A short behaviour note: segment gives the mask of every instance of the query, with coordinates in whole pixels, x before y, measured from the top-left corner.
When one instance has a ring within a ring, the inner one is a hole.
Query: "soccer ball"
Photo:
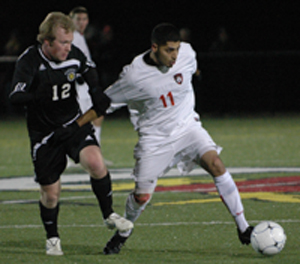
[[[256,225],[251,234],[251,244],[255,251],[264,255],[274,255],[280,252],[284,247],[286,240],[286,235],[283,228],[278,224],[272,221],[263,221]]]

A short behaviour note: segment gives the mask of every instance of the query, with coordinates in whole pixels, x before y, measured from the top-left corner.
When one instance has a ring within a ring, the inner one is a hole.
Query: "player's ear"
[[[152,43],[151,48],[152,51],[155,52],[158,50],[158,45],[156,43]]]
[[[44,44],[47,46],[51,46],[51,42],[47,39],[44,39]]]
[[[46,45],[52,47],[53,43],[53,40],[45,39],[44,42]]]

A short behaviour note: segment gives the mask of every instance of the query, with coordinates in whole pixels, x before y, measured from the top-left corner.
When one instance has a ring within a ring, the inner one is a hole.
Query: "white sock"
[[[230,212],[232,216],[233,216],[236,223],[241,232],[244,232],[249,225],[245,218],[244,214],[244,210],[240,196],[236,185],[232,178],[231,174],[227,171],[224,174],[218,177],[214,177],[215,184],[218,191],[223,202],[226,206]]]
[[[150,202],[151,198],[145,203],[142,205],[138,204],[135,200],[133,193],[132,194],[131,192],[127,198],[126,203],[125,218],[131,221],[131,222],[135,222],[144,210],[149,202]],[[120,233],[120,235],[126,237],[130,235],[131,231],[131,230],[129,231]]]
[[[130,230],[122,232],[120,231],[118,231],[119,235],[123,237],[129,237],[132,231],[132,229],[130,229]]]
[[[93,126],[95,131],[94,133],[98,143],[99,143],[100,146],[101,144],[101,126],[94,126],[96,125]]]

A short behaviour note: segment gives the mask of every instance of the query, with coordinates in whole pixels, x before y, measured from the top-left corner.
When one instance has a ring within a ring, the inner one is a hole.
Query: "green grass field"
[[[280,194],[290,198],[283,201],[262,199],[254,195],[250,198],[242,195],[247,219],[254,225],[263,220],[274,220],[283,226],[288,238],[284,250],[276,256],[266,257],[259,255],[249,246],[242,246],[237,237],[235,225],[226,209],[214,193],[182,192],[159,192],[155,194],[150,204],[135,225],[135,231],[119,255],[105,256],[100,252],[113,233],[104,227],[96,201],[90,191],[62,191],[61,208],[59,219],[59,228],[65,255],[61,257],[50,257],[45,255],[45,235],[40,221],[37,201],[39,195],[38,191],[0,191],[0,264],[29,263],[155,263],[203,263],[208,264],[225,263],[251,264],[270,263],[300,263],[300,227],[299,193]],[[212,118],[203,116],[202,122],[217,143],[224,148],[221,156],[227,167],[299,167],[300,159],[299,147],[300,123],[300,115],[281,115],[277,116]],[[29,152],[29,144],[24,120],[0,120],[0,177],[33,175]],[[114,162],[112,168],[133,167],[132,150],[138,138],[127,120],[108,118],[104,123],[102,137],[103,151],[105,158]],[[118,213],[123,214],[125,199],[129,191],[114,191],[114,208]],[[258,174],[234,174],[235,179],[252,179],[276,176],[297,175],[294,173],[262,173]],[[194,180],[209,179],[208,175],[201,177],[193,177]],[[119,184],[131,182],[123,179]],[[22,200],[22,203],[9,202]],[[193,203],[188,203],[192,200],[198,201]]]

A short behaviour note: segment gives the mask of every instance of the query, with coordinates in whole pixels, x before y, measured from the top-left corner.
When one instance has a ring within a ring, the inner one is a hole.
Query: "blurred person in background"
[[[234,44],[233,44],[225,27],[221,27],[218,29],[218,33],[217,38],[212,44],[209,49],[209,51],[214,52],[223,52],[232,51],[235,49]]]
[[[79,6],[72,9],[69,14],[75,26],[73,44],[81,50],[85,54],[89,61],[93,61],[91,55],[85,36],[85,32],[87,27],[89,23],[89,16],[88,11],[85,7]],[[87,111],[91,107],[92,103],[91,98],[88,91],[89,89],[87,83],[83,81],[81,77],[77,76],[76,84],[76,88],[78,96],[78,100],[83,113]],[[102,124],[105,116],[102,116],[92,122],[95,132],[94,132],[99,145],[101,145],[101,136]],[[105,160],[106,165],[110,165],[114,164],[111,161]],[[67,166],[71,167],[75,165],[73,164],[70,159]]]

